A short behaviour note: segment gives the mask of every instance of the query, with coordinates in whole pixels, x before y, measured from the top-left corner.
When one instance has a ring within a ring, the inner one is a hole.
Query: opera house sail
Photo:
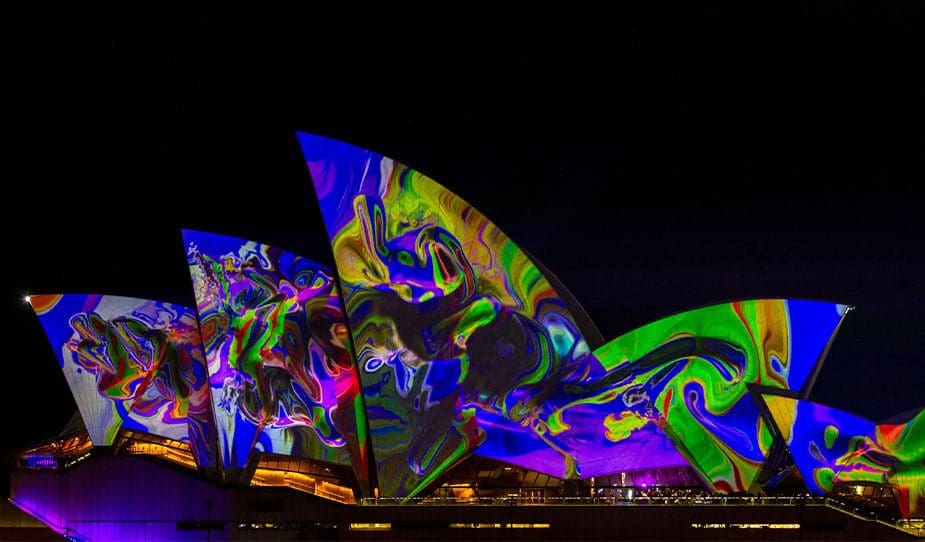
[[[330,271],[316,262],[270,245],[205,232],[183,231],[207,363],[222,468],[228,478],[239,480],[248,462],[262,452],[303,457],[336,464],[353,465],[358,480],[367,481],[365,443],[359,428],[364,428],[364,413],[337,286]]]
[[[191,308],[149,300],[106,295],[56,294],[30,296],[30,303],[38,316],[76,402],[92,442],[96,446],[112,446],[119,430],[126,429],[188,443],[199,468],[214,469],[214,427],[208,394],[206,369],[195,314]]]

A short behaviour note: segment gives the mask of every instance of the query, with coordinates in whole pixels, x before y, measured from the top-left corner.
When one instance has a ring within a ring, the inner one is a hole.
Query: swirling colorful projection
[[[207,470],[214,466],[214,425],[211,420],[207,373],[194,309],[162,302],[114,296],[74,294],[31,295],[30,303],[38,316],[61,367],[94,445],[111,446],[121,427],[189,443],[199,466]]]
[[[382,495],[411,496],[470,452],[564,478],[590,477],[638,467],[670,467],[692,463],[720,491],[745,491],[760,470],[772,440],[747,389],[748,383],[797,390],[805,385],[848,307],[837,304],[786,300],[749,301],[704,308],[663,319],[615,340],[591,354],[561,299],[529,258],[477,210],[426,176],[377,153],[307,134],[299,134],[342,280],[366,401]]]
[[[748,392],[748,383],[798,391],[804,386],[848,308],[842,305],[796,300],[753,300],[706,307],[671,316],[634,330],[606,344],[584,360],[587,366],[579,380],[561,382],[542,404],[532,426],[520,428],[499,417],[479,423],[490,435],[476,454],[510,462],[561,477],[586,478],[641,468],[673,467],[690,463],[720,492],[746,491],[759,473],[773,440]]]
[[[765,394],[763,398],[776,426],[787,443],[792,457],[808,488],[813,494],[820,495],[830,492],[835,482],[849,482],[866,481],[896,485],[905,501],[900,504],[904,515],[925,515],[925,409],[906,424],[878,424],[852,414],[813,402]]]
[[[564,386],[563,391],[549,401],[548,429],[566,448],[575,449],[581,476],[587,477],[608,469],[607,458],[618,451],[613,447],[651,424],[664,431],[693,466],[720,492],[746,491],[759,473],[772,440],[747,389],[748,383],[800,391],[824,352],[847,309],[845,305],[797,300],[752,300],[705,307],[664,318],[619,337],[594,352],[604,374],[593,374],[588,384]]]
[[[496,418],[516,427],[531,427],[539,406],[561,382],[570,382],[583,367],[588,348],[561,299],[527,255],[481,213],[430,178],[388,158],[360,148],[308,134],[299,134],[331,243],[342,283],[364,391],[381,495],[413,496],[468,454],[486,438],[477,416]]]
[[[352,464],[362,487],[367,479],[364,412],[338,291],[330,271],[313,261],[267,245],[226,236],[194,231],[183,231],[209,370],[209,374],[223,466],[229,479],[239,476],[254,452],[278,453],[342,464]]]

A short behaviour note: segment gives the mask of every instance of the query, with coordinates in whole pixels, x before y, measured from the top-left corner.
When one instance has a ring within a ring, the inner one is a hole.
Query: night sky
[[[428,174],[473,204],[562,279],[608,340],[667,314],[721,301],[762,297],[812,298],[854,305],[821,371],[811,398],[878,420],[925,404],[925,187],[925,72],[922,68],[923,3],[706,11],[663,4],[614,12],[562,12],[558,5],[515,13],[460,10],[406,13],[313,9],[300,12],[94,11],[56,9],[7,18],[8,56],[3,79],[6,97],[3,217],[6,239],[2,327],[5,367],[0,401],[5,427],[0,453],[55,434],[76,408],[39,324],[22,298],[26,293],[102,292],[194,305],[179,228],[210,230],[271,243],[331,265],[330,250],[294,131],[310,131],[379,151]]]

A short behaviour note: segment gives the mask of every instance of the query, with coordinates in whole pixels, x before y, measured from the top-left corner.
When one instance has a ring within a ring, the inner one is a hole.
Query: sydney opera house
[[[798,299],[751,299],[702,307],[662,318],[607,342],[560,281],[477,210],[432,179],[387,157],[344,143],[300,132],[299,139],[333,252],[334,269],[274,246],[203,231],[182,231],[195,307],[101,294],[36,294],[29,298],[79,410],[63,433],[19,453],[11,482],[10,502],[70,540],[537,539],[880,539],[916,536],[916,519],[925,516],[925,410],[882,424],[808,400],[815,377],[850,306]]]

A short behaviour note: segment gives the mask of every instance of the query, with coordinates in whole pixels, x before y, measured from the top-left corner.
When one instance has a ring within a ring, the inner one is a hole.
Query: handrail
[[[773,505],[793,506],[803,504],[824,504],[826,498],[809,496],[689,496],[640,496],[631,498],[625,497],[536,497],[509,495],[510,496],[457,498],[451,497],[425,497],[408,499],[380,497],[376,498],[364,498],[359,501],[361,505],[375,506],[398,505],[491,505],[495,506],[508,505],[592,505],[596,506],[665,505],[711,505],[734,506]]]
[[[862,507],[839,501],[830,497],[820,497],[808,495],[786,496],[732,496],[710,495],[641,496],[633,498],[621,497],[531,497],[516,495],[507,496],[458,498],[448,497],[425,497],[408,499],[394,498],[362,498],[358,504],[365,506],[420,505],[435,506],[473,506],[529,506],[533,505],[558,506],[738,506],[826,506],[865,521],[873,521],[918,537],[925,537],[925,520],[921,524],[903,520],[892,522],[879,518],[873,511],[865,511]]]
[[[826,497],[824,505],[861,520],[876,522],[889,527],[894,528],[917,537],[925,538],[925,519],[920,522],[913,523],[908,520],[898,520],[894,522],[886,521],[878,517],[875,512],[865,510],[861,507]]]

